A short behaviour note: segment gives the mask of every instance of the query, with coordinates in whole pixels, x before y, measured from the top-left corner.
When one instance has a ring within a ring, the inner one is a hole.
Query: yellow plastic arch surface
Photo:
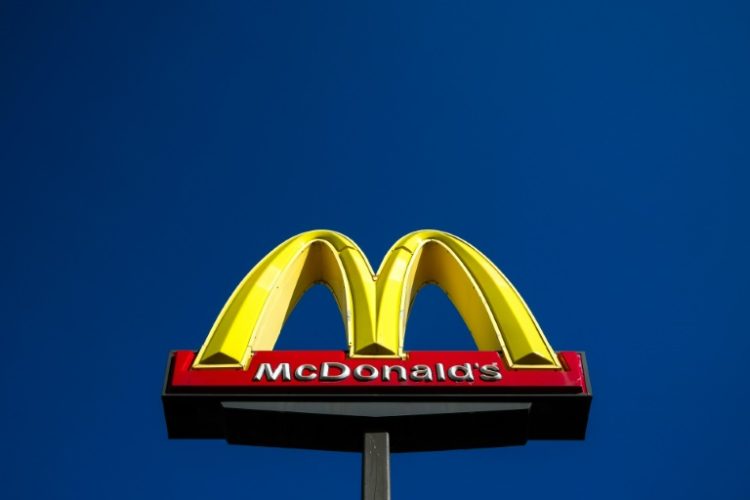
[[[223,308],[196,358],[193,368],[247,368],[254,351],[273,349],[285,320],[308,288],[317,283],[325,283],[333,293],[344,321],[350,355],[354,357],[404,357],[403,343],[409,310],[416,294],[423,285],[435,283],[448,295],[469,328],[479,349],[501,351],[511,368],[561,368],[558,359],[524,301],[506,277],[482,254],[467,242],[442,231],[426,230],[416,231],[400,239],[387,253],[376,276],[364,254],[351,239],[335,231],[318,230],[302,233],[281,244],[256,265],[239,284]]]

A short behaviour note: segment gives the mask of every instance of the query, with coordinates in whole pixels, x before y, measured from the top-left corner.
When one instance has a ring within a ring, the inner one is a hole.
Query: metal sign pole
[[[368,432],[364,434],[362,478],[362,500],[390,500],[390,457],[389,434],[386,432]]]

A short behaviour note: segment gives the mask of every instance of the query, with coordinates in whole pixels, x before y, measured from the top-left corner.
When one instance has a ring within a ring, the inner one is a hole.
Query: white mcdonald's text
[[[354,379],[359,382],[382,381],[416,382],[451,381],[458,383],[466,382],[471,383],[478,379],[488,382],[499,381],[503,378],[498,364],[461,363],[447,366],[443,363],[417,364],[408,367],[400,365],[383,365],[379,367],[369,364],[358,364],[352,367],[344,363],[324,361],[318,364],[301,364],[294,366],[289,362],[271,363],[265,362],[259,364],[253,377],[253,381],[278,382],[288,382],[294,380],[301,382],[317,380],[321,382],[340,382]]]

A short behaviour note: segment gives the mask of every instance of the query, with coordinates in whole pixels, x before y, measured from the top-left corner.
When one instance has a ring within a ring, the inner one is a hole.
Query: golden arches
[[[561,368],[558,359],[522,298],[503,274],[480,252],[463,240],[442,231],[424,230],[411,233],[400,239],[387,253],[376,276],[365,256],[352,240],[337,232],[318,230],[302,233],[281,244],[256,265],[237,287],[219,315],[194,363],[195,368],[248,367],[253,351],[273,349],[284,322],[298,300],[311,285],[322,282],[331,289],[344,320],[350,355],[356,357],[401,357],[408,312],[416,293],[425,283],[435,283],[445,291],[465,321],[479,349],[501,351],[512,368]]]

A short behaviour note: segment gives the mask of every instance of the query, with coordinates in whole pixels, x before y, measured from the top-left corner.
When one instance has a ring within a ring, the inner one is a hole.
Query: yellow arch
[[[344,320],[349,345],[353,347],[356,338],[358,351],[381,351],[373,346],[375,333],[375,294],[372,269],[362,251],[347,236],[331,231],[319,230],[302,233],[281,244],[256,265],[239,284],[223,308],[196,358],[194,368],[247,367],[253,351],[273,349],[284,322],[305,291],[315,283],[322,282],[331,289]]]
[[[558,359],[522,298],[503,274],[481,253],[463,240],[444,232],[431,230],[418,231],[401,238],[387,253],[376,276],[365,256],[352,240],[339,233],[326,230],[304,232],[281,244],[256,265],[239,284],[223,308],[196,358],[193,368],[247,368],[253,351],[273,349],[284,322],[300,298],[311,285],[322,282],[331,289],[344,320],[350,355],[364,357],[400,357],[404,355],[403,342],[409,309],[417,292],[426,283],[436,283],[447,293],[468,326],[479,349],[501,351],[512,368],[561,368]]]
[[[528,307],[510,282],[489,259],[467,242],[442,231],[422,230],[405,235],[389,250],[378,272],[377,291],[378,314],[377,319],[377,338],[385,346],[402,354],[407,320],[411,305],[419,289],[426,284],[433,283],[439,286],[448,296],[461,315],[472,334],[479,350],[502,351],[512,368],[561,368],[558,359]]]

